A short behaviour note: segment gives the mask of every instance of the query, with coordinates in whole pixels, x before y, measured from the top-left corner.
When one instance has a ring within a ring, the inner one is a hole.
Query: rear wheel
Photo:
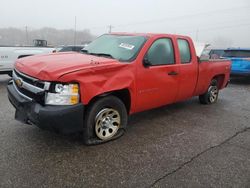
[[[211,104],[216,103],[218,98],[219,92],[218,83],[216,79],[213,79],[211,82],[211,83],[206,93],[202,95],[199,96],[199,100],[201,104]]]
[[[101,98],[96,101],[89,106],[85,115],[84,130],[83,135],[85,144],[91,145],[94,144],[98,144],[113,140],[123,135],[127,124],[127,113],[126,108],[123,102],[118,98],[114,96],[107,96],[102,98]]]

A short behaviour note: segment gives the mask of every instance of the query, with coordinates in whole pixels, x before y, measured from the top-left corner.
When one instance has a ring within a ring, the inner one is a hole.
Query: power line
[[[212,22],[212,24],[210,22],[209,25],[215,25],[214,26],[218,25],[221,26],[227,24],[238,23],[239,25],[239,22],[246,22],[247,20],[247,24],[249,22],[249,18],[243,19],[236,19],[232,20],[230,17],[230,21],[228,20],[224,20],[223,22],[219,21],[221,22]],[[187,28],[186,24],[185,26],[175,26],[174,29],[178,29]],[[189,27],[191,27],[198,28],[196,27],[198,26],[194,24],[189,24]],[[198,25],[200,27],[201,27],[201,24]]]
[[[129,23],[125,24],[115,25],[116,28],[120,27],[124,27],[136,25],[141,25],[153,23],[155,24],[156,23],[164,22],[174,20],[183,19],[187,19],[191,17],[195,17],[200,16],[209,15],[217,13],[221,13],[225,12],[238,10],[243,9],[249,9],[250,7],[250,6],[244,6],[242,7],[235,7],[231,8],[223,9],[214,10],[205,12],[201,12],[193,14],[181,15],[183,16],[167,17],[158,19],[154,19],[145,21]],[[105,27],[107,26],[99,26],[97,27],[93,27],[89,29],[100,29]]]
[[[167,17],[159,19],[150,20],[141,22],[137,22],[126,24],[116,25],[116,27],[123,27],[135,25],[140,25],[152,23],[158,23],[167,21],[171,20],[186,19],[191,18],[189,17],[194,17],[208,15],[216,13],[220,13],[234,10],[235,11],[237,9],[245,9],[250,8],[250,6],[245,6],[243,7],[239,7],[224,9],[210,11],[197,13],[193,14],[189,14],[181,16],[169,17]]]
[[[190,33],[188,34],[192,33],[196,35],[196,39],[197,42],[200,39],[197,37],[200,37],[200,33],[201,33],[201,34],[205,32],[220,30],[228,29],[231,28],[238,29],[240,27],[249,27],[250,25],[250,23],[246,23],[244,24],[236,24],[225,26],[212,27],[206,28],[199,28],[198,32],[199,32],[198,34],[197,34],[197,30],[194,29],[190,30],[184,30],[186,31],[181,33],[183,34],[184,33]],[[178,31],[177,33],[179,33]],[[198,35],[199,34],[199,36],[197,36]]]
[[[201,29],[202,32],[202,30],[207,31],[211,30],[224,29],[238,27],[246,26],[250,26],[250,23],[246,23],[244,24],[237,24],[226,26],[213,27]]]

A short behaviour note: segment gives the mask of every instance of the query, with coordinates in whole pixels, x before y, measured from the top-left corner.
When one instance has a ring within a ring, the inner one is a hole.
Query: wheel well
[[[218,88],[221,89],[223,85],[225,77],[225,75],[216,75],[216,76],[212,78],[215,79],[216,79],[218,83]]]
[[[126,108],[128,114],[129,114],[131,105],[131,98],[130,93],[128,89],[121,89],[123,90],[118,90],[112,91],[105,93],[99,95],[94,97],[95,98],[92,98],[88,104],[88,105],[93,103],[99,99],[106,96],[111,95],[115,96],[121,100],[124,104]]]

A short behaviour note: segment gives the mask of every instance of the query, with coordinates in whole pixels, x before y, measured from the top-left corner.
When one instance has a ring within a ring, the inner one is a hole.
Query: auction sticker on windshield
[[[124,43],[122,43],[118,46],[122,48],[124,48],[130,50],[131,50],[136,46],[128,44]]]

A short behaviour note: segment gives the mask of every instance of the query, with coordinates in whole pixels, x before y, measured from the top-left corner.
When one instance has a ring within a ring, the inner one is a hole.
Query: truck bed
[[[219,77],[219,87],[220,89],[224,88],[227,84],[228,83],[227,80],[229,80],[230,74],[231,65],[231,61],[222,59],[212,59],[210,60],[199,63],[199,74],[196,88],[195,93],[196,96],[200,95],[206,92],[206,91],[209,86],[211,79],[211,78],[218,77]]]

